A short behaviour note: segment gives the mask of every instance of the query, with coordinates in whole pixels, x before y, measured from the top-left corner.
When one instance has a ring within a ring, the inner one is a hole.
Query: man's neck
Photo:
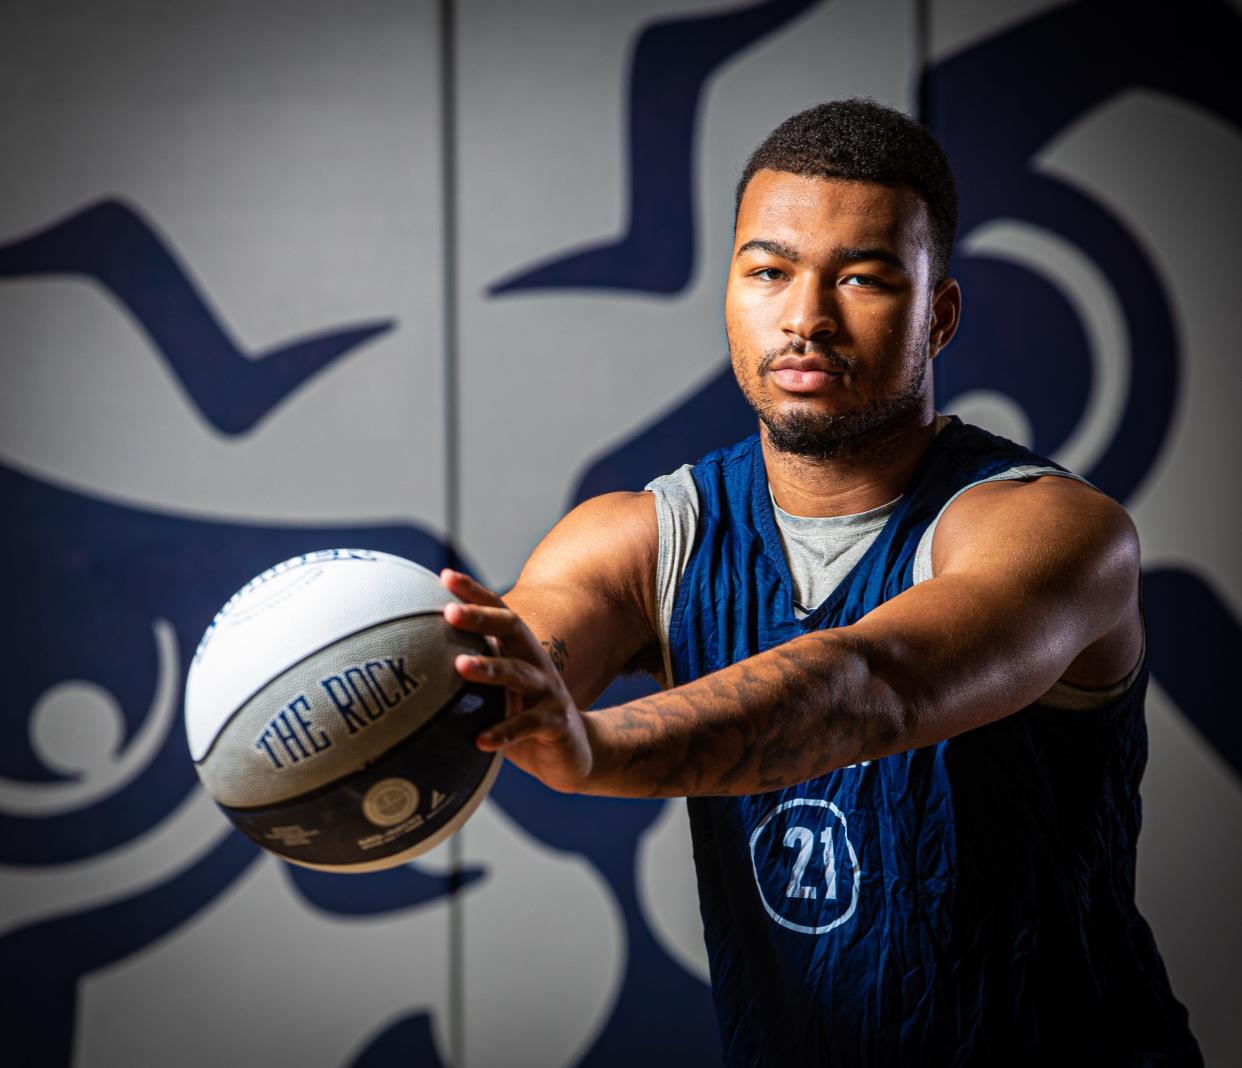
[[[788,513],[799,516],[833,516],[854,514],[878,507],[901,495],[912,477],[919,461],[936,434],[936,414],[930,411],[859,451],[846,450],[827,460],[814,459],[778,451],[769,443],[766,431],[761,427],[761,440],[768,481],[777,504]]]

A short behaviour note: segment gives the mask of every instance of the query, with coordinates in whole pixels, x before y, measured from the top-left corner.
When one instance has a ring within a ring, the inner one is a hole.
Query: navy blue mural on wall
[[[654,21],[638,33],[628,76],[626,153],[628,192],[626,233],[616,240],[588,245],[493,283],[488,292],[493,296],[522,290],[577,287],[669,294],[679,293],[690,281],[695,265],[694,148],[702,91],[708,78],[726,61],[815,5],[819,0],[771,0],[704,16]]]
[[[55,275],[87,279],[102,288],[127,314],[152,343],[198,410],[219,432],[233,436],[250,430],[296,388],[355,348],[393,328],[391,319],[365,323],[284,343],[268,351],[250,354],[241,351],[212,309],[210,300],[196,287],[168,242],[162,239],[137,208],[118,199],[106,199],[90,205],[33,234],[0,246],[0,280]]]
[[[197,782],[181,725],[181,697],[188,660],[211,617],[245,579],[278,561],[319,548],[354,544],[393,553],[434,568],[469,565],[438,537],[411,525],[273,526],[205,521],[120,505],[58,487],[0,464],[0,495],[6,506],[0,552],[9,564],[6,586],[14,616],[23,622],[10,636],[3,657],[8,696],[0,713],[0,864],[40,867],[87,859],[132,841],[168,818]],[[197,410],[222,434],[236,435],[252,428],[312,376],[393,325],[389,319],[320,334],[278,347],[256,363],[240,352],[168,242],[137,208],[109,199],[0,248],[0,280],[67,274],[96,282],[136,323],[177,377]],[[202,857],[186,842],[186,866],[169,880],[100,906],[22,926],[0,937],[0,1061],[6,1064],[70,1064],[79,979],[162,938],[208,905],[257,859],[256,849],[232,832]],[[485,876],[477,867],[442,876],[411,865],[373,874],[364,881],[289,867],[289,884],[310,908],[342,917],[413,909],[447,897]],[[69,769],[41,744],[40,719],[54,715],[55,694],[68,684],[74,688],[74,715],[97,721],[85,734],[101,751],[75,753],[82,766]]]

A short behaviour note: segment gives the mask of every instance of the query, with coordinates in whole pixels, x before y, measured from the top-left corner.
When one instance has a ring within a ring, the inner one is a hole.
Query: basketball
[[[441,611],[453,598],[434,573],[406,559],[370,550],[329,549],[298,556],[269,568],[245,584],[216,614],[199,644],[188,673],[184,706],[189,749],[203,786],[231,821],[259,846],[293,863],[330,872],[367,872],[398,865],[434,847],[454,833],[484,799],[499,769],[501,755],[484,753],[473,744],[477,733],[504,718],[504,689],[467,684],[452,667],[457,654],[488,652],[484,639],[449,627]]]

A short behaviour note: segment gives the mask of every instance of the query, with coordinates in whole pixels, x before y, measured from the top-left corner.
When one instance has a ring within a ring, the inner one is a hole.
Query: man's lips
[[[788,392],[801,393],[815,392],[841,378],[845,371],[819,357],[786,355],[775,361],[768,372],[779,388]]]
[[[787,392],[804,393],[817,391],[841,377],[841,373],[813,369],[805,371],[791,368],[771,371],[771,376],[778,386]]]

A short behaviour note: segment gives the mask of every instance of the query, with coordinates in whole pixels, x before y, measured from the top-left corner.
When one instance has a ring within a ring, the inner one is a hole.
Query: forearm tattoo
[[[557,670],[563,675],[569,658],[569,653],[566,642],[556,635],[552,635],[550,638],[541,642]]]
[[[758,793],[800,782],[891,748],[900,734],[899,720],[865,683],[865,667],[846,651],[782,647],[727,667],[688,684],[605,711],[625,753],[615,770],[615,786],[653,796]]]

